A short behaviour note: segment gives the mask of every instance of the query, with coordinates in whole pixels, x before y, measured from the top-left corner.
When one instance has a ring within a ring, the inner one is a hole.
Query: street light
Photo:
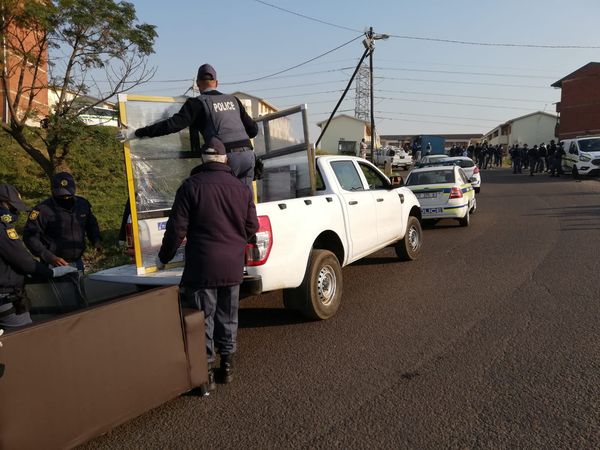
[[[371,128],[371,160],[374,161],[374,149],[376,132],[375,131],[374,108],[374,100],[373,77],[373,53],[375,48],[374,43],[375,40],[387,40],[390,36],[387,34],[379,34],[373,32],[373,27],[370,27],[368,31],[365,32],[365,38],[362,43],[369,52],[370,92],[370,106]]]

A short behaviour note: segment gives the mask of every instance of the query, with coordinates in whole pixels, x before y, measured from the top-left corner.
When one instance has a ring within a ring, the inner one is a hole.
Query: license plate
[[[419,193],[415,196],[418,198],[437,198],[437,193],[433,192],[426,192],[424,193]]]
[[[425,214],[441,213],[442,212],[442,208],[422,208],[422,212]]]

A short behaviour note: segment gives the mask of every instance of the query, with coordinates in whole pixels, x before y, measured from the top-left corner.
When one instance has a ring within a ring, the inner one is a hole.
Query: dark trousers
[[[227,153],[229,167],[231,168],[235,176],[247,185],[253,193],[254,168],[255,166],[255,155],[253,150],[247,147],[244,151],[235,151]]]
[[[522,171],[522,169],[521,158],[514,158],[512,162],[513,162],[513,172],[514,174],[523,172]]]
[[[537,158],[531,158],[530,156],[529,161],[529,165],[530,175],[534,176],[533,175],[536,169],[536,166]]]
[[[239,285],[223,287],[211,288],[185,287],[184,298],[184,306],[195,308],[203,311],[205,316],[206,351],[209,364],[216,361],[216,351],[222,355],[228,355],[236,352],[237,344],[238,313],[239,307]]]

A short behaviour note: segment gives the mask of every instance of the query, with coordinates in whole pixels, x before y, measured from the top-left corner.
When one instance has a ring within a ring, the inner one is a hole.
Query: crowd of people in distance
[[[536,173],[548,173],[553,177],[558,177],[562,173],[562,159],[565,153],[562,143],[556,144],[554,140],[551,140],[549,146],[544,143],[530,147],[526,144],[521,145],[515,144],[510,148],[509,153],[510,154],[513,168],[513,174],[518,174],[528,170],[531,177]]]

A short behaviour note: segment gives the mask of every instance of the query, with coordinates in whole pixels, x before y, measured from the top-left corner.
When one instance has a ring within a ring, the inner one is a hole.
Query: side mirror
[[[391,178],[390,176],[391,187],[394,188],[400,187],[404,186],[404,180],[402,176],[392,176]]]

